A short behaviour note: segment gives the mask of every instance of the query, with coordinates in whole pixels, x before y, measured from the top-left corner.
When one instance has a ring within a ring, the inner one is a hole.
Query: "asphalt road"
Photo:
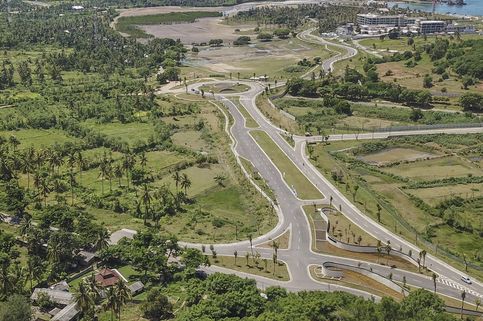
[[[420,251],[418,247],[394,234],[365,215],[318,171],[308,160],[305,150],[305,144],[309,141],[320,140],[322,137],[295,137],[295,148],[289,145],[281,135],[284,131],[273,125],[258,109],[255,102],[256,96],[264,91],[264,85],[253,82],[247,82],[251,89],[241,94],[231,95],[213,95],[217,100],[221,101],[234,119],[234,123],[229,131],[234,142],[232,149],[236,156],[241,156],[251,162],[273,191],[277,200],[277,209],[280,219],[279,224],[270,232],[253,240],[254,251],[259,252],[263,258],[272,259],[273,250],[256,246],[275,238],[290,228],[290,248],[285,250],[278,250],[278,259],[286,263],[290,274],[290,281],[284,282],[251,275],[262,286],[279,285],[292,290],[341,290],[368,297],[372,295],[359,290],[326,284],[314,280],[308,273],[308,266],[313,265],[320,265],[326,261],[354,266],[371,267],[372,271],[384,276],[392,275],[393,280],[402,281],[405,276],[407,284],[432,290],[435,288],[430,277],[373,263],[366,263],[351,259],[316,253],[311,250],[312,238],[309,222],[301,207],[308,204],[328,204],[328,198],[332,197],[334,206],[340,206],[344,215],[357,225],[376,238],[384,242],[390,241],[391,246],[406,253],[411,250],[415,258]],[[295,192],[285,182],[282,174],[248,132],[252,129],[245,128],[245,120],[238,107],[229,100],[230,96],[241,96],[240,102],[259,125],[258,129],[268,134],[271,138],[295,165],[326,198],[320,200],[310,201],[298,199]],[[441,260],[428,254],[426,258],[426,265],[439,276],[437,282],[437,292],[460,300],[462,290],[467,292],[467,302],[474,302],[476,297],[482,298],[483,288],[481,283],[475,282],[469,285],[459,279],[464,274]],[[472,132],[483,132],[483,128],[464,128],[452,130],[425,130],[384,133],[343,135],[332,135],[328,140],[385,138],[392,135],[417,135],[443,132],[457,134]],[[233,255],[235,249],[240,257],[251,250],[249,241],[214,245],[218,255]],[[334,63],[340,60],[349,58],[357,54],[357,50],[342,44],[335,44],[340,48],[346,50],[345,54],[336,55],[323,62],[323,67],[327,70],[332,70]],[[326,44],[325,40],[311,34],[311,29],[301,34],[301,38]],[[199,83],[188,86],[190,92],[203,84]],[[201,244],[187,244],[187,245],[200,248]],[[208,271],[221,270],[221,268],[211,267]],[[242,276],[248,276],[240,272],[230,271]]]

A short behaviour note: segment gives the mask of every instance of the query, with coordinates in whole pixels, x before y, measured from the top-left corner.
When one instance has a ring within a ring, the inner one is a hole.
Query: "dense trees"
[[[249,20],[258,22],[259,24],[283,26],[291,30],[295,29],[304,23],[307,18],[318,19],[320,32],[327,32],[335,30],[336,27],[342,23],[351,22],[355,22],[357,13],[360,13],[360,8],[356,6],[326,5],[304,4],[296,7],[290,6],[275,6],[271,7],[267,6],[252,8],[247,11],[238,12],[234,19],[240,21],[244,21]],[[278,37],[280,33],[281,38],[288,37],[287,29],[281,28],[274,34]]]
[[[371,320],[378,321],[395,320],[455,320],[454,318],[444,313],[442,300],[430,292],[423,290],[417,290],[413,292],[400,303],[390,298],[385,298],[379,303],[362,299],[346,293],[309,292],[289,293],[285,290],[277,287],[270,287],[265,290],[267,300],[261,297],[252,280],[244,280],[237,277],[220,274],[209,275],[206,281],[199,281],[190,283],[189,292],[191,297],[186,302],[190,302],[187,309],[176,317],[180,320],[217,320],[233,318],[239,320],[268,320],[279,321],[300,320],[304,321],[333,320]]]
[[[6,302],[0,302],[0,321],[30,321],[32,317],[31,312],[30,304],[25,297],[18,295],[13,295],[8,298]]]
[[[411,106],[428,107],[432,101],[432,96],[428,91],[420,90],[410,90],[402,87],[396,84],[388,83],[384,83],[377,80],[377,77],[370,75],[375,74],[371,66],[365,77],[357,71],[349,68],[346,70],[343,81],[337,81],[332,76],[317,80],[290,79],[288,83],[288,91],[292,96],[315,97],[322,97],[327,98],[336,97],[356,101],[365,101],[374,98],[381,98],[395,102],[404,103]]]
[[[466,93],[460,97],[460,103],[463,108],[465,111],[482,112],[483,110],[483,95],[478,94],[474,93]]]

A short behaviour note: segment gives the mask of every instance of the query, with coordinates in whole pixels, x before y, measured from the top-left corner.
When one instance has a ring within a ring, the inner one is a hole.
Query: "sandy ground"
[[[231,43],[240,36],[234,32],[235,29],[245,29],[251,26],[232,26],[221,24],[222,19],[217,17],[213,18],[203,18],[193,23],[182,23],[167,25],[148,25],[140,26],[141,29],[159,38],[167,38],[180,39],[182,43],[187,44],[207,42],[212,39],[222,39],[227,43]]]

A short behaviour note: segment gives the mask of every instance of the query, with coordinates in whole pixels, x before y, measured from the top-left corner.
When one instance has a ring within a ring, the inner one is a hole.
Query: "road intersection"
[[[233,142],[232,150],[237,158],[242,157],[250,161],[272,190],[276,198],[274,205],[280,218],[278,225],[268,233],[252,240],[252,244],[262,258],[272,259],[275,250],[257,246],[281,236],[288,228],[290,232],[290,248],[277,250],[277,259],[286,263],[291,279],[285,282],[253,275],[248,275],[256,280],[260,287],[279,285],[291,290],[320,290],[331,291],[342,290],[366,297],[375,296],[360,290],[316,281],[309,272],[309,265],[321,265],[328,262],[366,269],[385,277],[391,276],[393,281],[402,282],[404,278],[408,285],[434,290],[433,280],[428,276],[373,263],[362,262],[358,260],[313,252],[312,247],[313,242],[310,224],[302,206],[309,204],[326,205],[330,196],[334,205],[340,208],[343,214],[355,224],[377,239],[385,243],[389,241],[392,247],[407,254],[410,249],[414,257],[422,250],[388,230],[364,214],[319,172],[310,162],[305,152],[307,142],[321,141],[322,137],[310,137],[294,136],[295,147],[290,146],[282,135],[287,133],[273,124],[260,112],[256,105],[256,97],[265,91],[264,85],[254,82],[243,82],[251,88],[246,92],[234,94],[213,94],[214,98],[222,103],[233,119],[232,128],[226,128]],[[249,133],[253,130],[260,130],[267,134],[294,164],[325,197],[319,200],[301,200],[296,196],[296,192],[285,182],[283,175]],[[479,281],[469,285],[459,279],[464,273],[435,257],[428,254],[426,258],[426,266],[438,274],[437,287],[438,293],[460,300],[462,290],[467,292],[467,302],[474,302],[477,297],[482,299],[483,287]],[[483,132],[483,128],[459,128],[376,133],[335,135],[329,136],[329,140],[368,139],[384,138],[395,135],[412,135],[437,133],[441,132],[459,134],[473,132]],[[233,256],[235,250],[240,255],[252,251],[249,240],[235,243],[213,245],[219,255]],[[323,62],[322,67],[327,71],[331,71],[336,62],[357,55],[357,50],[342,44],[330,44],[346,51],[336,55]],[[260,126],[255,129],[246,127],[244,116],[230,99],[234,96],[240,97],[240,104]],[[322,44],[328,44],[325,40],[311,34],[313,30],[307,30],[300,35],[301,39]],[[188,85],[188,92],[197,92],[202,83]],[[210,267],[210,271],[227,271],[218,267]],[[228,271],[242,276],[249,276],[242,272]],[[189,246],[201,248],[201,244],[185,244]]]

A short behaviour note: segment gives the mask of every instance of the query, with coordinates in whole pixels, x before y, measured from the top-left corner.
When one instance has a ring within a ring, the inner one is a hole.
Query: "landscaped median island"
[[[293,163],[266,133],[262,131],[253,130],[250,133],[256,141],[269,157],[282,174],[284,179],[288,185],[296,194],[298,198],[303,199],[315,200],[316,199],[321,199],[324,197],[309,180],[303,175]]]
[[[309,269],[312,277],[316,280],[325,283],[343,286],[360,290],[382,297],[391,297],[399,301],[404,297],[402,293],[394,290],[370,277],[354,271],[341,268],[335,269],[343,275],[338,278],[327,277],[323,273],[320,266],[312,265]]]
[[[424,273],[428,273],[423,269],[418,267],[415,262],[410,262],[409,256],[407,259],[391,254],[392,250],[387,254],[387,244],[374,238],[351,222],[343,215],[334,209],[323,208],[314,210],[314,206],[304,206],[305,213],[308,217],[311,228],[313,244],[312,249],[316,252],[359,260],[362,262],[369,262],[401,269],[413,272]],[[329,219],[330,224],[327,223],[320,213],[321,209]],[[372,252],[367,248],[372,247]],[[332,241],[328,240],[332,237]]]
[[[209,256],[209,260],[211,265],[219,266],[225,268],[246,273],[282,281],[289,281],[290,278],[286,264],[280,261],[274,262],[272,258],[265,259],[258,256],[255,248],[253,256],[250,252],[242,253],[237,253],[237,257],[233,256]]]
[[[240,101],[240,97],[235,97],[230,100],[237,106],[237,107],[239,111],[243,116],[245,119],[245,123],[246,127],[251,128],[255,128],[259,127],[259,125],[253,118],[246,109],[241,103]]]
[[[482,277],[481,260],[483,241],[479,235],[481,231],[479,216],[481,212],[483,173],[481,169],[481,146],[483,139],[481,134],[467,134],[465,135],[431,135],[396,137],[383,140],[360,142],[333,142],[329,144],[319,144],[313,147],[312,160],[322,173],[362,211],[387,228],[403,236],[412,242],[464,269],[464,260],[468,261],[468,273]],[[460,257],[454,262],[450,254]]]

